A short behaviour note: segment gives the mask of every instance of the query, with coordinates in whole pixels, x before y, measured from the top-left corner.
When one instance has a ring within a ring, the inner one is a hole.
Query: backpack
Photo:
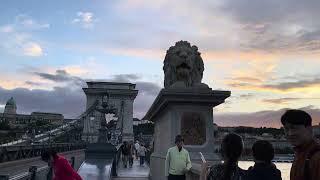
[[[313,156],[314,155],[318,152],[320,152],[320,146],[315,146],[317,147],[313,149],[309,152],[305,161],[304,170],[304,176],[305,180],[311,180],[310,173],[310,161]]]

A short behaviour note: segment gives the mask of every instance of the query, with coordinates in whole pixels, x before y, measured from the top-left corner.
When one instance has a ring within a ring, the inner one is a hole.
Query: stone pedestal
[[[155,123],[154,146],[154,151],[151,157],[150,169],[151,169],[150,175],[152,180],[165,180],[165,159],[168,148],[169,148],[175,145],[174,140],[176,135],[181,134],[185,140],[185,148],[189,151],[190,157],[192,162],[200,162],[201,160],[199,152],[202,152],[207,161],[214,161],[219,158],[214,153],[214,141],[213,122],[213,107],[214,107],[224,102],[226,98],[230,96],[230,91],[214,91],[209,88],[203,88],[199,89],[195,88],[189,88],[177,89],[174,88],[170,89],[162,89],[149,110],[143,119],[151,120]]]

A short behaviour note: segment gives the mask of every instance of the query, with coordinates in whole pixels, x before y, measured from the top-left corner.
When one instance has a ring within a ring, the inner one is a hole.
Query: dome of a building
[[[7,105],[15,106],[16,108],[16,103],[14,99],[13,98],[12,96],[7,102],[6,105]]]
[[[4,113],[9,114],[16,114],[17,107],[16,104],[15,100],[14,100],[12,96],[7,102],[5,106],[5,108]]]

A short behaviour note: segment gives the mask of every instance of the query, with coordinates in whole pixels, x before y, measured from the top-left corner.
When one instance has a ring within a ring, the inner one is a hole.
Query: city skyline
[[[264,0],[257,2],[250,2],[246,0],[232,1],[224,1],[220,0],[195,2],[191,1],[168,1],[164,0],[151,2],[141,0],[108,2],[102,1],[89,2],[85,1],[33,1],[23,2],[15,0],[13,1],[4,1],[0,9],[0,53],[1,57],[0,76],[0,111],[2,113],[6,102],[11,96],[16,99],[19,113],[28,113],[36,111],[63,113],[67,117],[75,117],[83,112],[85,107],[85,96],[81,88],[85,86],[85,81],[96,80],[127,82],[136,83],[139,93],[134,105],[134,117],[142,118],[163,85],[163,61],[166,50],[180,40],[185,40],[198,47],[205,65],[203,82],[215,89],[229,90],[233,93],[226,103],[214,109],[215,119],[219,125],[230,125],[233,120],[238,125],[249,124],[253,126],[257,120],[264,126],[278,126],[279,122],[275,123],[285,108],[302,108],[313,115],[316,125],[320,120],[320,63],[319,56],[320,24],[313,19],[319,15],[320,2],[314,1],[303,2],[286,0],[279,2]]]

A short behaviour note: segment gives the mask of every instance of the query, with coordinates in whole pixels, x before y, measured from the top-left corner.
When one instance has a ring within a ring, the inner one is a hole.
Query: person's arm
[[[169,176],[170,161],[170,150],[169,152],[170,148],[167,152],[165,163],[165,176]]]
[[[201,165],[201,170],[200,175],[199,178],[200,176],[199,180],[207,180],[208,172],[208,163],[207,162],[203,162]]]
[[[278,177],[277,176],[278,180],[282,180],[281,173],[281,171],[277,169],[277,173]]]
[[[189,171],[190,170],[192,166],[189,154],[187,151],[187,155],[186,166],[186,170]]]
[[[67,160],[65,158],[61,163],[62,166],[64,171],[69,175],[67,176],[70,176],[74,178],[76,180],[82,180],[81,176],[76,172],[75,171],[71,166]]]

